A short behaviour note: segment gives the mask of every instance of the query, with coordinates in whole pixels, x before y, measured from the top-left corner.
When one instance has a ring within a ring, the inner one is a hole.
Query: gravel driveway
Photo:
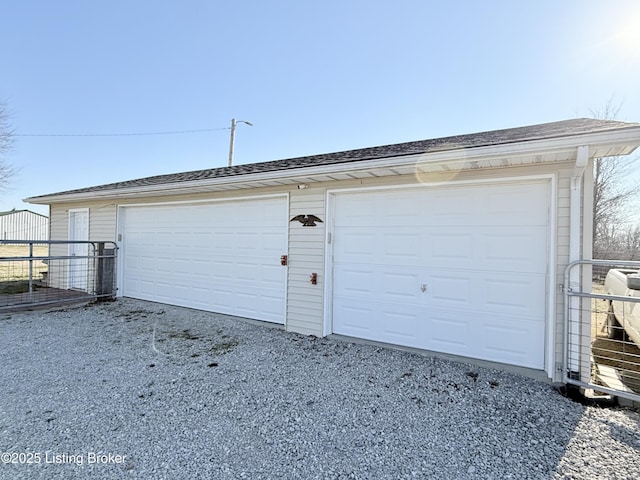
[[[561,396],[551,386],[513,374],[372,346],[302,336],[225,316],[123,298],[112,303],[42,312],[4,314],[0,319],[0,451],[15,455],[2,455],[1,479],[128,479],[237,479],[351,478],[374,479],[431,478],[443,479],[610,478],[640,479],[640,413],[628,410],[585,407]]]

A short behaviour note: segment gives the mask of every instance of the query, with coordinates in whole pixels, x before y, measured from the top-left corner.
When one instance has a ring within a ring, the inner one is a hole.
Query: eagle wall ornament
[[[314,215],[297,215],[290,220],[290,222],[297,221],[301,223],[303,227],[311,227],[316,226],[316,222],[324,223],[321,219]]]

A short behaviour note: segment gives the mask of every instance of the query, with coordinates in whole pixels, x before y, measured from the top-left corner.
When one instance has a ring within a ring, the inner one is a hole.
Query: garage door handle
[[[421,284],[421,287],[420,288],[423,293],[425,293],[427,289],[427,284]]]

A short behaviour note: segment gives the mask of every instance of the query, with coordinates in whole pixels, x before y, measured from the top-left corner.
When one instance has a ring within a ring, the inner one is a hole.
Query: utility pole
[[[232,166],[233,162],[234,145],[235,135],[235,130],[238,123],[243,123],[249,126],[253,126],[253,124],[247,121],[242,120],[238,121],[233,118],[231,121],[231,126],[229,154],[229,166]]]

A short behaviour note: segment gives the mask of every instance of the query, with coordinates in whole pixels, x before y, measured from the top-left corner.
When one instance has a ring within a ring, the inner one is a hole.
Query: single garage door
[[[185,205],[181,204],[125,207],[121,209],[122,253],[123,258],[122,279],[122,292],[124,296],[217,312],[284,324],[286,268],[280,265],[280,256],[287,252],[287,197],[270,197],[237,201]]]
[[[334,198],[333,283],[333,332],[339,334],[539,369],[544,368],[546,308],[546,275],[548,260],[549,199],[550,195],[548,182],[385,190],[336,194]]]

